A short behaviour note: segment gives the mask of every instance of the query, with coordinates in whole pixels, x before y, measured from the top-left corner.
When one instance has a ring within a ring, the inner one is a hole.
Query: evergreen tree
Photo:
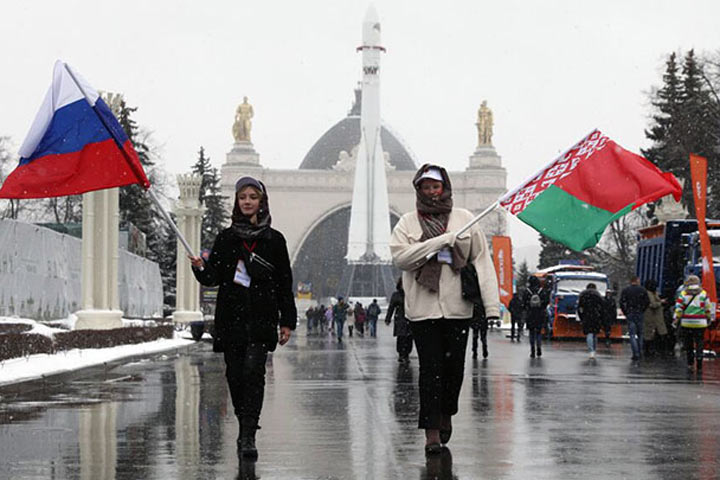
[[[150,237],[154,243],[148,246],[149,251],[159,252],[155,256],[160,269],[163,287],[164,316],[167,316],[175,308],[176,304],[177,239],[175,234],[165,220],[158,225],[160,231],[158,235],[154,235]],[[175,215],[171,212],[170,215],[174,222],[177,222]]]
[[[523,260],[515,275],[516,275],[516,282],[515,280],[516,291],[519,292],[528,285],[527,284],[528,280],[531,274],[526,260]]]
[[[720,111],[717,97],[713,96],[701,62],[696,57],[691,49],[685,56],[680,76],[675,54],[669,56],[663,78],[663,86],[655,93],[652,103],[657,112],[652,118],[653,123],[645,135],[654,142],[651,148],[643,150],[643,154],[660,168],[672,172],[687,186],[691,185],[689,161],[689,154],[694,153],[708,158],[708,201],[711,206],[720,202],[720,191],[713,191],[713,187],[719,178],[718,128],[720,128]],[[691,217],[695,216],[692,188],[684,188],[682,202]]]
[[[10,138],[6,136],[0,136],[0,182],[4,182],[6,177],[12,171],[10,144]],[[11,199],[7,200],[3,198],[0,202],[0,219],[3,218],[17,219],[19,204],[17,200]]]
[[[201,242],[202,248],[211,248],[215,238],[220,231],[225,227],[229,217],[224,204],[225,197],[221,195],[220,179],[218,173],[217,168],[211,166],[209,157],[205,155],[204,149],[201,145],[198,155],[198,159],[192,168],[192,172],[201,176],[202,180],[201,187],[199,193],[199,201],[205,205],[206,209],[202,219],[201,234]]]
[[[120,188],[119,197],[120,224],[132,223],[149,237],[155,230],[157,216],[153,210],[151,201],[141,186],[136,184]],[[140,162],[149,176],[148,168],[155,164],[150,160],[149,146],[140,139],[138,127],[132,116],[138,107],[128,107],[123,97],[117,103],[119,110],[115,113],[121,126],[130,140],[138,155]],[[151,243],[148,237],[148,246]]]
[[[681,81],[678,75],[679,68],[676,59],[676,53],[671,53],[668,58],[663,76],[663,86],[656,91],[652,100],[652,104],[656,111],[652,117],[653,125],[645,131],[646,137],[654,142],[650,148],[641,150],[643,155],[661,169],[668,170],[680,178],[681,174],[681,165],[672,165],[673,160],[679,157],[678,133],[676,126],[681,100]],[[649,209],[649,217],[654,217],[654,204]]]
[[[136,184],[120,188],[119,197],[119,209],[121,225],[131,222],[146,235],[147,258],[158,263],[160,267],[166,305],[174,306],[176,275],[176,238],[174,233],[141,186]],[[106,102],[113,105],[114,113],[136,151],[156,196],[163,197],[166,180],[164,172],[160,169],[152,159],[152,151],[132,116],[137,111],[137,107],[129,107],[123,97],[116,97],[113,102]]]
[[[541,233],[540,238],[541,251],[539,257],[538,270],[559,264],[561,260],[579,260],[584,262],[586,256],[581,253],[573,251],[564,245],[547,237]]]

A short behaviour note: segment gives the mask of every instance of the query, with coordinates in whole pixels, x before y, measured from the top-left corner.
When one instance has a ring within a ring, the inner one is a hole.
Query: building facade
[[[356,90],[356,100],[348,114],[321,136],[301,161],[298,169],[275,169],[263,164],[249,137],[240,139],[236,136],[234,145],[221,169],[222,194],[228,198],[228,209],[231,210],[235,183],[240,177],[248,175],[261,180],[267,186],[274,227],[281,231],[286,238],[293,268],[295,282],[310,283],[315,299],[334,295],[345,264],[353,189],[355,158],[360,137],[360,93]],[[491,142],[492,130],[492,116],[487,117],[489,110],[484,103],[478,114],[478,146],[470,156],[466,170],[449,172],[453,185],[454,206],[465,208],[475,213],[482,211],[506,191],[506,171]],[[415,208],[415,191],[412,185],[412,178],[422,162],[415,157],[399,136],[388,125],[382,124],[381,138],[385,156],[391,225],[394,226],[401,215]],[[481,221],[481,227],[488,236],[506,234],[506,218],[503,210],[496,210]]]

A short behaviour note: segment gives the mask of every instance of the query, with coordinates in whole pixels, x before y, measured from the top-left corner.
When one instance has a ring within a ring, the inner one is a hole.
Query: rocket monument
[[[390,235],[390,218],[384,153],[381,143],[380,92],[380,56],[385,50],[381,45],[381,28],[377,11],[370,4],[362,26],[362,45],[356,49],[362,53],[361,112],[361,138],[357,151],[346,260],[347,264],[340,283],[339,295],[368,297],[389,295],[394,287],[392,275],[392,261],[389,247]]]

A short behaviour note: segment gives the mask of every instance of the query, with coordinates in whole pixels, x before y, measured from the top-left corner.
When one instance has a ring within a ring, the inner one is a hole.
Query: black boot
[[[487,344],[483,344],[483,350],[482,348],[483,358],[487,358],[489,355]]]
[[[537,350],[537,356],[540,357],[542,356],[542,350],[540,345],[538,345]]]
[[[530,356],[531,358],[535,358],[536,356],[535,346],[533,345],[531,345],[531,351]]]
[[[249,417],[243,417],[241,424],[241,432],[240,445],[239,445],[241,454],[244,458],[257,459],[258,457],[258,453],[256,448],[255,439],[256,430],[260,428],[257,423],[256,419]]]
[[[696,359],[696,371],[698,374],[702,373],[703,360],[702,357]]]

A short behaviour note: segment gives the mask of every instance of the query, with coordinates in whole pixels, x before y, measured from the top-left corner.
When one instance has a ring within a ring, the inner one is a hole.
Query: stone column
[[[199,200],[199,192],[202,180],[199,175],[191,174],[182,174],[177,176],[178,185],[180,192],[179,201],[174,209],[177,219],[179,229],[196,255],[200,253],[201,239],[201,227],[202,215],[205,210]],[[199,306],[199,284],[194,277],[186,251],[178,240],[177,245],[176,298],[176,309],[173,315],[173,321],[183,323],[202,320],[203,316]]]
[[[75,312],[78,318],[74,329],[109,329],[122,327],[122,312],[119,308],[118,286],[119,194],[118,188],[113,188],[83,194],[82,279],[81,283],[82,295],[82,310]]]

